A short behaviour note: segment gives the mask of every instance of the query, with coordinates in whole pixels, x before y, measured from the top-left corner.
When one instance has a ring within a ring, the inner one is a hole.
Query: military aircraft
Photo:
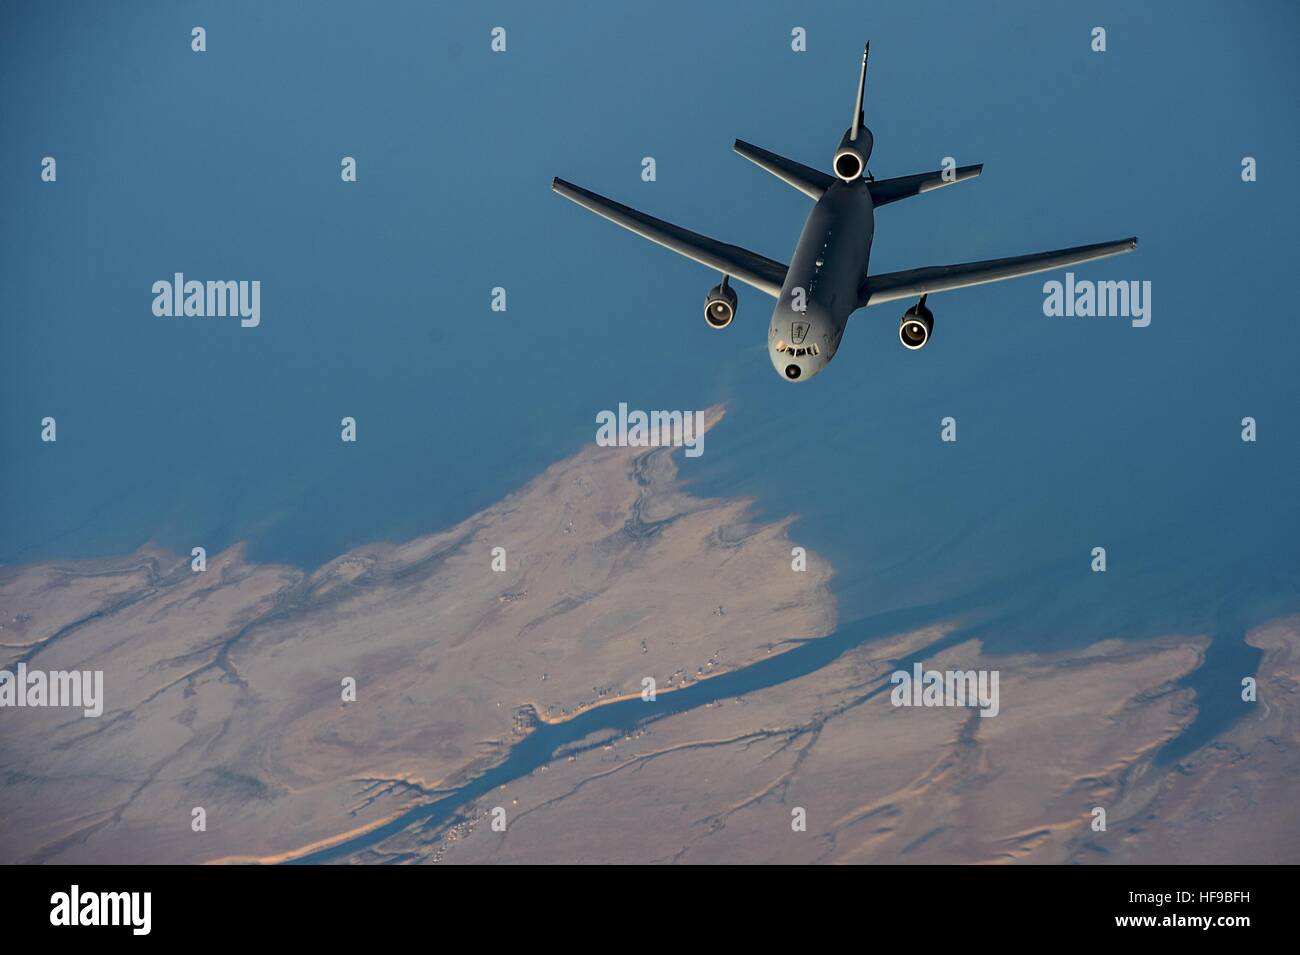
[[[768,351],[777,373],[791,382],[806,381],[824,369],[835,355],[851,314],[863,307],[919,296],[900,319],[899,337],[903,346],[914,351],[926,345],[933,329],[933,312],[925,305],[929,294],[1047,271],[1134,250],[1137,237],[1027,255],[872,275],[868,271],[876,208],[980,175],[982,163],[876,181],[866,169],[875,139],[864,123],[863,105],[870,43],[864,49],[853,117],[834,154],[831,175],[740,140],[733,144],[736,152],[815,200],[788,265],[674,225],[555,177],[552,190],[627,229],[722,273],[722,281],[710,290],[703,306],[706,323],[717,330],[729,326],[737,313],[737,295],[729,280],[735,278],[778,299],[769,324]]]

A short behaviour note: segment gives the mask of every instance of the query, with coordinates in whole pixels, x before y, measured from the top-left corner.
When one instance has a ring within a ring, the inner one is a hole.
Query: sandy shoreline
[[[7,861],[179,861],[287,858],[367,830],[496,763],[536,720],[556,722],[616,699],[639,695],[643,676],[654,676],[661,694],[683,679],[752,663],[791,637],[819,637],[836,625],[829,566],[810,553],[807,573],[791,572],[788,522],[755,524],[747,501],[697,498],[681,492],[670,451],[592,447],[552,466],[519,491],[445,531],[402,543],[359,547],[313,572],[249,562],[241,545],[209,557],[206,573],[191,573],[188,559],[150,549],[115,560],[47,563],[0,570],[1,667],[24,657],[32,667],[103,669],[107,708],[98,720],[71,719],[66,711],[33,709],[1,712],[0,767],[10,780],[0,788],[0,857]],[[207,832],[192,832],[189,819],[197,806],[207,813]],[[357,702],[342,702],[343,679],[356,680]],[[494,547],[506,548],[506,572],[492,571]],[[710,427],[724,412],[709,410]]]
[[[209,557],[207,572],[191,573],[188,559],[150,547],[123,558],[0,568],[0,667],[103,670],[105,714],[93,720],[56,707],[0,710],[0,862],[286,862],[370,834],[487,772],[540,726],[557,727],[597,708],[638,698],[647,675],[663,695],[771,658],[838,625],[829,563],[810,551],[806,573],[791,570],[790,518],[758,524],[748,500],[698,498],[681,491],[674,457],[665,451],[590,447],[552,466],[517,492],[446,530],[400,543],[358,547],[313,572],[249,561],[242,545]],[[1202,663],[1207,638],[1193,633],[1134,643],[1113,639],[1065,654],[991,656],[973,641],[940,651],[925,665],[999,671],[1001,705],[991,720],[968,708],[894,708],[886,684],[894,660],[933,644],[952,625],[943,621],[855,646],[813,673],[664,717],[593,750],[561,756],[465,807],[465,818],[425,832],[400,831],[349,857],[424,862],[1117,862],[1300,861],[1297,812],[1287,784],[1300,769],[1298,621],[1288,618],[1249,634],[1262,650],[1258,708],[1174,768],[1154,771],[1150,758],[1195,717],[1195,695],[1178,682]],[[480,823],[495,805],[507,808],[506,833]],[[495,547],[506,548],[506,571],[492,570]],[[1091,828],[1096,808],[1107,810],[1107,830]],[[806,831],[791,830],[793,810],[806,812]],[[196,808],[205,812],[206,832],[190,828]],[[356,701],[343,701],[343,681],[355,681]]]

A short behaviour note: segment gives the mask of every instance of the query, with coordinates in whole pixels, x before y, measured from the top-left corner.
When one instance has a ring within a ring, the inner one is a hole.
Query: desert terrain
[[[313,572],[249,561],[242,545],[209,557],[206,571],[194,573],[189,558],[149,547],[123,558],[0,568],[0,669],[103,670],[106,706],[98,719],[69,708],[0,709],[0,862],[287,862],[343,845],[338,862],[1293,862],[1300,858],[1296,803],[1287,781],[1297,778],[1297,620],[1281,619],[1248,635],[1264,652],[1253,714],[1184,760],[1157,767],[1153,755],[1193,720],[1195,694],[1178,682],[1202,663],[1207,637],[1188,633],[1138,642],[1117,639],[1058,654],[989,655],[978,641],[943,642],[960,624],[950,620],[860,643],[813,672],[577,742],[483,795],[456,796],[541,728],[562,728],[596,707],[637,705],[647,676],[662,696],[747,667],[834,632],[838,622],[828,563],[810,550],[804,573],[791,569],[791,521],[756,522],[746,499],[704,499],[683,491],[670,449],[588,447],[551,467],[513,495],[439,534],[352,550]],[[890,672],[935,645],[926,667],[998,670],[1001,709],[990,719],[967,707],[896,707],[890,703]],[[458,812],[438,824],[393,823],[449,798]]]

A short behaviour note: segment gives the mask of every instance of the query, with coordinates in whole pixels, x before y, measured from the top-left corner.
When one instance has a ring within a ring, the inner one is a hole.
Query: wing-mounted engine
[[[904,347],[910,350],[920,350],[928,341],[933,329],[933,313],[925,305],[927,295],[922,295],[918,303],[907,310],[900,320],[899,337]]]
[[[707,295],[704,305],[704,316],[709,326],[716,329],[726,328],[734,319],[738,306],[737,293],[729,286],[729,277],[724,275],[721,284],[712,288]]]

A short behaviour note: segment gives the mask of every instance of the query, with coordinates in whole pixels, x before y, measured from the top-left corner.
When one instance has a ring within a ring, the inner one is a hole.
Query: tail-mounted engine
[[[848,183],[853,183],[861,178],[873,148],[873,137],[871,131],[864,126],[858,126],[855,139],[852,128],[845,132],[834,156],[833,167],[836,176]]]
[[[833,160],[833,169],[836,176],[850,184],[858,181],[863,175],[873,148],[873,136],[864,123],[864,102],[869,50],[868,43],[864,50],[857,93],[851,125],[842,138]]]

